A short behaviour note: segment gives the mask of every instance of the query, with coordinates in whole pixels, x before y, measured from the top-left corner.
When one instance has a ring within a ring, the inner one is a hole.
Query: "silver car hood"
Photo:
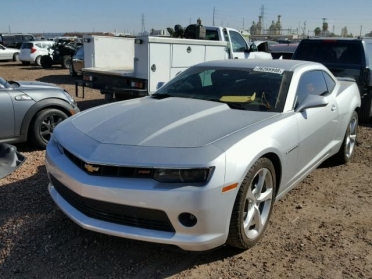
[[[38,88],[36,89],[45,88],[59,88],[57,85],[43,82],[31,81],[15,81],[20,84],[20,88],[18,89],[31,89]]]
[[[148,97],[127,101],[114,103],[80,113],[71,119],[72,124],[85,135],[101,143],[120,145],[170,147],[174,148],[181,147],[188,148],[205,146],[244,128],[272,117],[278,113],[244,111],[231,109],[228,105],[222,103],[200,100],[180,98],[168,98],[159,100]]]

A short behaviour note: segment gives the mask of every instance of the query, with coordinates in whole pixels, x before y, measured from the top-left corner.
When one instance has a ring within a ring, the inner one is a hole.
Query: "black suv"
[[[336,77],[349,77],[355,79],[359,88],[362,100],[362,104],[359,113],[359,117],[362,122],[368,122],[372,116],[372,38],[341,38],[330,37],[326,38],[313,38],[303,39],[299,44],[291,59],[313,61],[323,63]]]
[[[23,42],[29,41],[33,41],[35,40],[33,35],[31,34],[12,33],[10,34],[0,34],[0,44],[10,48],[16,48],[20,49],[21,46]]]

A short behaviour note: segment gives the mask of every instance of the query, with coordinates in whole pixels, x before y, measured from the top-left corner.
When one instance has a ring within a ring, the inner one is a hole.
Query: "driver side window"
[[[322,71],[317,70],[319,71],[310,71],[303,74],[300,79],[296,93],[296,95],[294,107],[297,107],[307,96],[308,95],[312,94],[313,95],[323,95],[328,94],[328,91]]]

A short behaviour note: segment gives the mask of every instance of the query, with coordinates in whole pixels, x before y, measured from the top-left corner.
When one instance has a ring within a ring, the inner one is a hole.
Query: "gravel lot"
[[[171,247],[113,237],[84,230],[71,221],[58,209],[49,196],[47,189],[48,182],[44,162],[44,151],[33,150],[26,144],[17,145],[18,150],[27,157],[26,162],[15,172],[0,180],[0,278],[289,278],[372,278],[372,158],[372,125],[360,125],[358,137],[358,145],[352,161],[346,165],[337,166],[330,164],[323,164],[296,188],[275,205],[270,225],[264,238],[253,248],[244,252],[225,247],[202,253],[184,252]],[[18,62],[0,62],[0,76],[9,80],[34,80],[55,83],[75,95],[74,84],[75,78],[70,77],[67,70],[57,66],[51,69],[45,69],[35,66],[23,66]],[[105,103],[102,96],[98,91],[87,89],[84,98],[76,98],[81,110]]]

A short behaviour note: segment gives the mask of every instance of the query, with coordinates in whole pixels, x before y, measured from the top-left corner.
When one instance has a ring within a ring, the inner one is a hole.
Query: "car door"
[[[5,47],[1,45],[0,46],[0,60],[5,60],[10,58],[8,57],[9,55],[7,52]]]
[[[248,55],[248,47],[247,43],[240,33],[236,31],[232,30],[226,30],[224,36],[228,36],[226,40],[231,42],[229,48],[231,48],[232,58],[237,59],[246,59]],[[231,39],[229,41],[228,37],[229,38]]]
[[[14,112],[13,103],[10,96],[5,88],[1,88],[1,84],[0,86],[0,117],[1,121],[0,130],[0,139],[12,137],[14,136]]]
[[[301,112],[297,112],[296,115],[300,141],[299,146],[299,154],[297,166],[299,175],[302,175],[318,164],[328,155],[333,146],[333,140],[335,137],[338,125],[339,114],[336,101],[335,92],[329,92],[323,75],[323,71],[319,70],[320,71],[313,71],[305,72],[301,77],[297,88],[296,105],[295,109],[302,103],[309,94],[313,95],[324,96],[329,103],[325,106],[308,108]]]

